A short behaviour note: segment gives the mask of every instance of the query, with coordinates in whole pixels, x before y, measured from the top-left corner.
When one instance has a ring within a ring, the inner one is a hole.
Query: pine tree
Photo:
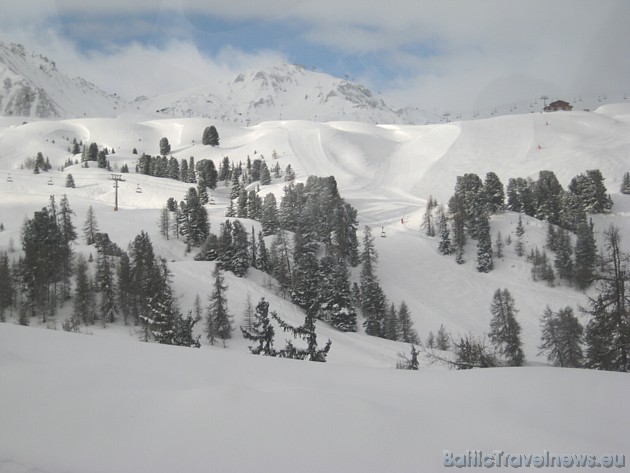
[[[413,322],[407,304],[403,300],[400,305],[397,313],[399,334],[397,339],[402,342],[414,344],[420,344],[420,340],[416,331],[413,326]]]
[[[271,182],[271,175],[269,170],[265,162],[263,161],[261,165],[260,176],[260,184],[263,185],[269,185]]]
[[[8,308],[12,307],[14,299],[13,297],[14,287],[14,283],[12,275],[10,271],[8,254],[5,252],[0,252],[0,322],[6,322],[5,312]]]
[[[418,356],[419,352],[412,343],[411,348],[410,359],[404,354],[399,354],[399,359],[397,362],[396,367],[397,369],[412,370],[418,370],[419,366]]]
[[[270,261],[262,231],[259,231],[258,236],[258,242],[257,249],[258,253],[256,258],[257,264],[257,269],[258,269],[266,273],[269,273],[271,269],[270,266]]]
[[[186,182],[195,184],[197,181],[196,173],[195,160],[193,156],[192,155],[189,159],[187,170],[188,171],[187,178]]]
[[[66,177],[65,183],[65,187],[70,188],[75,188],[75,183],[72,174],[68,173]]]
[[[273,311],[271,316],[285,332],[289,332],[294,338],[300,338],[307,343],[307,348],[302,348],[296,347],[290,340],[286,341],[285,348],[279,351],[278,355],[282,357],[296,359],[320,362],[325,362],[332,343],[329,339],[324,348],[318,349],[316,329],[316,320],[313,313],[307,313],[303,324],[299,327],[295,327],[287,323],[283,320]]]
[[[433,237],[435,236],[435,228],[433,216],[433,210],[437,205],[437,201],[434,200],[432,196],[429,196],[426,207],[424,216],[423,217],[423,221],[421,226],[425,231],[426,236]]]
[[[277,203],[274,193],[269,193],[263,198],[261,221],[262,231],[265,236],[271,235],[276,233],[280,227]]]
[[[477,270],[480,272],[487,273],[493,270],[494,268],[492,244],[490,233],[490,224],[487,216],[484,211],[478,224],[477,237]]]
[[[585,289],[590,286],[595,277],[597,261],[597,250],[595,238],[593,232],[593,228],[592,221],[589,225],[585,222],[578,227],[575,249],[575,270],[574,279],[579,289]]]
[[[90,311],[89,306],[90,304],[91,290],[88,273],[88,266],[85,259],[82,255],[78,255],[76,263],[76,283],[73,301],[72,326],[78,328],[82,323],[89,324],[93,323],[93,320],[90,320],[89,315]]]
[[[294,181],[296,177],[295,172],[290,164],[289,163],[285,169],[285,176],[284,180],[287,182],[292,182]]]
[[[573,249],[570,236],[567,230],[560,229],[557,233],[555,246],[556,248],[556,253],[554,263],[558,277],[570,283],[572,283],[574,275],[574,267],[572,255],[573,253]]]
[[[462,198],[456,194],[449,201],[449,211],[451,215],[451,229],[453,237],[452,244],[451,246],[456,256],[456,261],[459,265],[465,262],[464,257],[465,245],[466,241],[464,204]]]
[[[449,350],[450,346],[449,336],[444,326],[441,324],[439,329],[437,333],[435,342],[437,350],[442,350],[444,351]]]
[[[453,364],[458,370],[463,370],[477,368],[487,368],[497,366],[497,361],[494,353],[490,352],[484,341],[481,341],[469,334],[464,337],[460,337],[460,341],[455,343],[455,347],[456,358]]]
[[[438,249],[442,254],[447,255],[452,254],[452,246],[450,238],[450,232],[448,224],[448,219],[441,205],[438,210],[438,229],[440,240],[438,247]]]
[[[521,215],[519,213],[519,218],[515,232],[517,237],[517,241],[515,247],[515,249],[517,256],[522,257],[525,252],[525,246],[523,240],[523,238],[525,231],[523,224]]]
[[[434,335],[432,331],[430,331],[427,338],[426,342],[426,346],[431,349],[435,348],[436,346],[435,336]]]
[[[628,269],[630,257],[621,250],[621,236],[619,228],[612,225],[604,232],[604,254],[602,258],[601,267],[596,278],[597,284],[595,297],[588,296],[588,308],[581,308],[582,312],[590,316],[585,335],[587,367],[604,370],[630,372],[630,321],[629,310],[630,302],[627,287],[630,273]]]
[[[232,329],[231,318],[227,306],[227,299],[226,295],[227,287],[225,283],[223,272],[220,264],[216,264],[212,275],[214,279],[213,289],[207,313],[206,328],[206,334],[209,341],[213,346],[217,338],[222,340],[223,347],[226,348],[226,340],[230,338]]]
[[[202,137],[202,145],[208,145],[215,146],[219,145],[219,136],[216,129],[213,125],[205,128]]]
[[[182,182],[189,182],[188,180],[189,176],[188,173],[188,163],[186,159],[181,159],[179,169],[179,180]]]
[[[273,348],[275,333],[274,327],[271,323],[269,312],[269,303],[262,297],[256,307],[255,316],[252,329],[248,330],[241,326],[240,328],[244,338],[253,341],[255,345],[249,347],[252,354],[259,354],[267,356],[277,356],[278,352]]]
[[[100,311],[100,318],[103,325],[112,323],[117,319],[118,309],[116,302],[116,295],[113,268],[109,260],[109,256],[106,255],[104,251],[99,251],[99,263],[101,275],[99,283],[101,292]]]
[[[393,302],[390,306],[386,313],[383,322],[383,338],[396,341],[398,340],[399,328],[398,324],[396,308]]]
[[[164,238],[169,239],[170,230],[171,226],[170,217],[170,212],[167,206],[164,206],[160,213],[159,225],[160,233]]]
[[[547,306],[541,320],[541,341],[539,354],[547,353],[547,358],[554,366],[578,368],[582,366],[583,358],[582,348],[583,328],[576,317],[573,315],[573,311],[569,306],[555,313]]]
[[[505,198],[504,187],[496,173],[492,172],[488,172],[485,177],[484,185],[483,186],[484,198],[486,202],[486,210],[491,214],[493,214],[504,209],[505,203]]]
[[[130,259],[127,253],[123,253],[120,258],[119,264],[117,270],[118,305],[123,316],[124,324],[128,325],[128,318],[131,313],[129,306],[132,299],[132,285]]]
[[[84,236],[87,245],[93,245],[95,242],[95,237],[98,232],[98,225],[94,213],[92,206],[90,206],[87,211],[86,218],[83,228]]]
[[[504,254],[503,251],[504,247],[504,243],[502,235],[500,231],[498,231],[497,234],[495,242],[495,254],[497,258],[503,258]]]
[[[246,301],[246,305],[243,314],[243,324],[241,327],[245,330],[249,332],[253,331],[254,315],[254,309],[249,292],[248,291]]]
[[[164,156],[168,155],[171,151],[171,147],[169,141],[165,136],[160,139],[159,146],[160,153],[163,157]]]
[[[360,282],[362,309],[365,318],[364,325],[366,334],[381,337],[384,335],[383,326],[383,322],[387,308],[385,295],[376,277],[375,268],[378,257],[370,227],[365,225],[364,231],[363,246],[363,250],[360,256],[361,266]]]
[[[521,347],[520,333],[521,328],[516,318],[517,311],[514,300],[508,289],[498,289],[495,293],[490,307],[490,311],[492,315],[490,326],[489,338],[500,354],[507,359],[509,366],[521,366],[524,361],[524,354]]]

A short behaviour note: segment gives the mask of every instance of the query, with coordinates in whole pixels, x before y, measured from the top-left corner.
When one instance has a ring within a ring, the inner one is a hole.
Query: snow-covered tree
[[[231,320],[232,318],[228,311],[226,294],[227,288],[222,270],[220,264],[216,264],[212,275],[214,279],[213,289],[207,313],[206,326],[206,334],[209,341],[213,346],[216,339],[221,339],[224,347],[226,346],[226,340],[231,338],[232,324]]]
[[[556,366],[563,367],[581,367],[583,360],[582,344],[583,334],[583,328],[573,313],[573,310],[568,306],[555,313],[547,306],[543,314],[541,321],[541,343],[539,346],[540,354],[547,353],[547,359]]]
[[[521,366],[524,362],[524,354],[522,350],[522,345],[520,337],[521,328],[516,318],[517,311],[514,300],[508,289],[497,289],[494,294],[490,309],[492,315],[490,326],[489,338],[500,354],[507,359],[509,366]]]

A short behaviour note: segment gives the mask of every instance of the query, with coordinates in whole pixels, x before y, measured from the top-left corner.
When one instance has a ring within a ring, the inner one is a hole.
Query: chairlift
[[[47,184],[51,186],[53,185],[53,181],[52,178],[49,178],[49,180]]]
[[[386,232],[384,231],[384,227],[382,227],[381,236],[380,234],[381,238],[385,238],[386,236]]]
[[[142,193],[142,190],[139,184],[138,183],[136,190],[137,193]]]
[[[215,201],[212,195],[211,195],[209,199],[209,204],[211,205],[215,205]]]
[[[9,173],[7,177],[7,182],[13,182],[13,179],[11,175]]]

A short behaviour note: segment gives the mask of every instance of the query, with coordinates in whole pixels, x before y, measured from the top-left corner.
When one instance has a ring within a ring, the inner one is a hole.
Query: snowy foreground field
[[[609,105],[593,113],[531,114],[430,126],[379,126],[349,122],[318,123],[298,121],[266,122],[253,127],[217,126],[222,142],[217,148],[199,144],[207,119],[152,120],[140,117],[23,122],[20,118],[0,118],[0,224],[0,248],[12,259],[20,256],[22,223],[47,204],[50,196],[68,196],[80,236],[73,249],[86,257],[96,249],[85,244],[81,230],[90,206],[101,230],[123,249],[143,230],[150,235],[156,253],[168,261],[178,302],[185,314],[198,294],[205,306],[210,295],[214,263],[195,261],[181,240],[164,239],[157,228],[160,212],[169,197],[182,200],[190,184],[134,173],[139,153],[157,154],[160,137],[168,137],[174,158],[221,161],[227,155],[234,163],[263,155],[270,164],[291,165],[301,183],[310,175],[335,176],[341,195],[358,210],[360,239],[364,224],[373,227],[379,259],[376,271],[388,298],[397,305],[405,300],[422,341],[443,324],[454,338],[470,333],[481,338],[489,331],[489,306],[495,289],[508,288],[515,298],[527,367],[454,372],[421,356],[419,371],[394,370],[400,352],[409,353],[409,345],[365,335],[359,317],[359,333],[342,333],[318,321],[319,341],[333,340],[327,364],[252,356],[240,332],[247,295],[254,304],[263,296],[289,324],[301,324],[305,313],[274,291],[269,276],[252,268],[245,279],[226,274],[228,307],[234,319],[234,331],[226,349],[208,346],[200,323],[201,349],[189,349],[139,342],[139,331],[122,323],[81,327],[82,334],[63,333],[60,326],[73,309],[68,302],[46,326],[33,318],[30,327],[18,327],[15,311],[0,327],[0,473],[175,472],[432,472],[442,470],[442,451],[501,450],[511,454],[624,454],[630,460],[630,377],[626,374],[552,368],[539,352],[541,315],[548,304],[554,311],[569,305],[585,324],[578,308],[586,304],[586,294],[562,284],[551,287],[531,279],[531,265],[508,245],[490,274],[476,271],[474,241],[467,247],[465,265],[439,254],[436,241],[419,229],[429,195],[446,204],[459,174],[496,172],[505,185],[510,177],[536,178],[540,170],[552,170],[566,189],[571,178],[590,169],[600,169],[615,206],[610,214],[593,216],[599,246],[603,232],[612,222],[621,229],[623,251],[630,251],[630,196],[618,193],[623,173],[630,171],[630,105]],[[115,170],[127,164],[131,171],[120,184],[120,212],[113,212],[114,192],[108,171],[76,165],[58,171],[70,156],[67,147],[73,139],[116,149],[108,158]],[[220,183],[207,210],[212,232],[217,232],[229,203],[229,188]],[[526,248],[544,247],[547,223],[523,216]],[[492,235],[514,238],[518,214],[506,211],[491,217]],[[22,165],[39,152],[51,159],[52,171],[36,175]],[[259,191],[281,197],[285,182],[278,177]],[[63,186],[67,173],[73,173],[76,189]],[[245,228],[261,224],[244,219]]]
[[[510,454],[575,453],[629,453],[630,413],[627,406],[630,378],[625,374],[546,368],[491,369],[468,372],[440,371],[409,371],[340,366],[252,356],[231,350],[203,347],[199,350],[154,345],[123,339],[71,334],[2,324],[0,330],[0,471],[4,472],[307,472],[430,472],[442,470],[442,450],[463,453],[471,448],[490,452],[499,448]]]

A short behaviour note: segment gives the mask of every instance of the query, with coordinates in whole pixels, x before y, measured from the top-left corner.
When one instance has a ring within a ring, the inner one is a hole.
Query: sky
[[[630,3],[626,0],[349,0],[236,0],[231,2],[212,0],[109,0],[96,3],[82,0],[0,0],[0,41],[19,42],[55,60],[60,70],[70,75],[81,75],[107,91],[131,98],[141,95],[154,95],[222,80],[230,80],[242,71],[289,63],[359,82],[387,98],[395,105],[417,107],[436,112],[465,112],[530,101],[545,95],[571,101],[582,95],[630,96],[630,58],[626,49],[630,41]]]

